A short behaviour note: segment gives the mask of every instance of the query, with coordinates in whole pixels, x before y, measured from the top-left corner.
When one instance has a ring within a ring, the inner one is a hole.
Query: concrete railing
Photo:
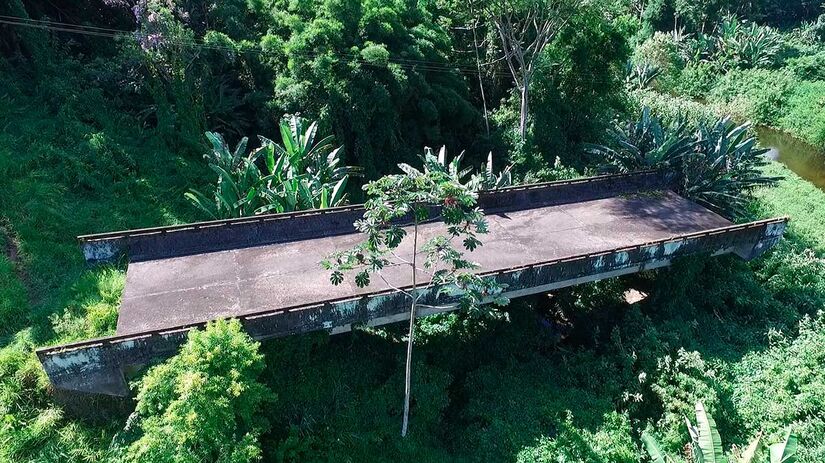
[[[271,214],[242,218],[78,236],[86,260],[91,263],[113,261],[125,254],[132,261],[141,261],[287,242],[354,233],[353,221],[363,216],[363,205],[351,206],[278,214]],[[609,175],[512,187],[479,193],[478,205],[488,213],[564,204],[605,198],[646,190],[666,190],[670,188],[670,178],[664,171],[645,171],[628,174]]]

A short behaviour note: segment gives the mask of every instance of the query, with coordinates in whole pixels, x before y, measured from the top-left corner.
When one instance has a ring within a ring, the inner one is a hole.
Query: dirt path
[[[11,231],[11,227],[7,220],[0,218],[0,235],[4,241],[3,252],[11,263],[18,278],[26,290],[27,299],[31,305],[35,304],[31,288],[29,276],[21,262],[21,256],[19,242],[15,234]]]

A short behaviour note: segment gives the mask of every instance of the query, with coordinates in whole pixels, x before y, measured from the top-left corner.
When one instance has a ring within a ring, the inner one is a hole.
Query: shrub
[[[801,80],[816,81],[818,80],[825,81],[825,50],[821,50],[816,53],[808,55],[804,55],[788,59],[786,63],[786,66],[794,76]]]
[[[635,446],[631,438],[631,432],[630,421],[626,415],[622,415],[615,412],[606,414],[604,418],[604,425],[594,432],[576,425],[573,420],[572,413],[568,412],[565,420],[560,423],[557,432],[554,437],[542,436],[535,445],[527,446],[518,453],[516,461],[520,463],[548,463],[564,461],[576,461],[596,463],[638,463]]]
[[[674,86],[677,93],[693,99],[705,98],[718,81],[719,77],[719,73],[711,64],[704,62],[689,63],[682,71]]]
[[[749,119],[759,124],[776,125],[787,106],[787,100],[797,82],[789,72],[757,69],[752,70],[732,71],[723,76],[710,94],[710,98],[716,100],[724,102],[729,110],[738,117]]]
[[[799,323],[799,336],[795,337],[775,331],[770,332],[771,346],[764,352],[754,352],[746,355],[736,367],[732,399],[745,426],[752,432],[763,430],[769,436],[780,437],[789,423],[793,423],[801,442],[799,460],[807,462],[825,461],[825,444],[821,438],[825,428],[825,419],[821,412],[825,407],[825,371],[822,367],[825,362],[825,315],[821,312],[814,317],[806,317]]]
[[[794,88],[787,101],[785,113],[778,120],[779,126],[788,130],[812,144],[820,148],[825,147],[825,80],[815,82],[799,82]]]
[[[128,447],[126,460],[137,462],[192,462],[215,461],[235,463],[257,461],[262,456],[257,437],[269,427],[261,408],[275,396],[257,380],[264,367],[263,356],[258,353],[258,344],[241,331],[240,322],[219,320],[208,324],[205,330],[192,330],[179,354],[160,365],[153,367],[139,383],[138,403],[134,414],[141,436]]]
[[[663,413],[656,426],[660,431],[663,445],[672,452],[680,448],[683,442],[683,431],[684,417],[692,415],[697,400],[706,404],[711,408],[716,409],[720,406],[719,392],[722,388],[722,379],[717,371],[706,362],[698,352],[689,352],[681,348],[675,357],[665,356],[658,360],[657,369],[650,388],[662,404]]]
[[[641,44],[634,52],[632,59],[633,63],[638,66],[648,65],[658,70],[660,74],[654,83],[654,88],[661,90],[667,90],[672,88],[673,84],[679,73],[684,66],[684,62],[677,43],[671,34],[660,32],[656,32],[653,36]]]
[[[666,124],[672,124],[684,121],[691,126],[696,126],[701,123],[715,120],[727,113],[715,106],[703,104],[689,99],[671,96],[651,91],[637,91],[629,93],[634,112],[641,113],[644,107],[650,107],[653,114]]]

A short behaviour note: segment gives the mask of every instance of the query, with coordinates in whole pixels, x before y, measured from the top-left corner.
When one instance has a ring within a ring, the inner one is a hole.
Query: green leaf
[[[666,455],[661,449],[659,445],[653,436],[646,431],[643,431],[641,437],[644,447],[646,451],[650,457],[653,463],[667,463]]]
[[[772,444],[769,449],[770,451],[770,463],[793,463],[796,461],[797,457],[798,440],[795,434],[789,429],[783,442]]]
[[[362,288],[368,286],[370,283],[370,276],[368,272],[369,271],[364,270],[356,274],[355,281],[357,285],[357,286]]]
[[[328,197],[329,195],[327,187],[324,185],[321,189],[320,204],[319,208],[324,209],[329,207],[328,202]]]
[[[346,185],[348,180],[348,176],[345,176],[339,180],[333,189],[332,194],[330,200],[330,204],[332,207],[341,205],[344,202]]]
[[[343,273],[339,271],[336,270],[331,273],[330,278],[331,283],[336,286],[342,283],[344,279]]]
[[[188,199],[193,204],[204,212],[212,219],[216,220],[222,218],[218,212],[213,202],[208,200],[203,194],[196,190],[190,190],[190,192],[184,193],[184,197]]]
[[[755,463],[754,460],[756,453],[760,450],[761,446],[761,436],[757,436],[749,445],[743,452],[739,459],[739,463]]]
[[[696,402],[696,413],[698,436],[697,442],[704,463],[725,463],[721,440],[715,422],[711,416],[707,414],[702,403]]]

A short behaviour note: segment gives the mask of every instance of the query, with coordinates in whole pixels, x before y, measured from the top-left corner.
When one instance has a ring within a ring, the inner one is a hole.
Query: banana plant
[[[235,218],[253,214],[255,210],[261,203],[260,193],[268,187],[270,178],[262,175],[255,162],[258,156],[257,152],[235,158],[234,152],[216,162],[210,162],[210,168],[219,175],[212,192],[212,200],[202,193],[194,189],[184,194],[187,199],[206,214],[211,219]],[[242,141],[239,146],[243,152],[246,142]],[[230,165],[234,165],[230,170],[226,170]]]
[[[497,173],[494,172],[493,153],[489,152],[486,164],[482,166],[478,173],[473,174],[470,181],[471,188],[475,190],[493,190],[507,187],[513,185],[512,168],[512,164],[505,167],[504,169]]]
[[[643,431],[641,437],[643,445],[650,458],[653,463],[672,463],[675,461],[662,450],[655,438],[649,433],[647,431]]]
[[[205,135],[212,145],[212,150],[208,151],[203,157],[212,165],[221,166],[224,170],[231,171],[240,166],[241,162],[245,155],[248,142],[248,137],[243,137],[234,150],[230,151],[228,146],[221,134],[213,132],[206,132]]]
[[[207,131],[206,135],[213,149],[205,155],[211,169],[218,174],[218,178],[208,195],[193,189],[184,196],[210,219],[232,218],[272,212],[288,212],[299,210],[339,206],[347,202],[346,187],[350,175],[359,173],[360,169],[342,165],[341,147],[332,148],[332,136],[315,142],[318,125],[315,121],[304,130],[305,120],[297,116],[288,116],[282,120],[280,126],[282,146],[265,137],[259,136],[261,146],[246,154],[248,139],[244,137],[232,151],[220,134]]]
[[[307,125],[307,120],[297,115],[286,115],[279,124],[282,146],[272,143],[278,155],[284,156],[290,169],[296,172],[307,172],[317,183],[327,183],[340,180],[343,176],[358,173],[361,169],[342,165],[340,156],[343,146],[333,147],[334,137],[329,135],[316,142],[318,127],[318,121],[313,121]]]
[[[768,452],[767,463],[795,463],[797,459],[798,438],[789,429],[785,435],[784,439],[780,442],[772,444],[767,448]],[[763,448],[761,436],[757,436],[743,452],[739,458],[737,463],[758,463],[757,456]]]
[[[715,422],[711,415],[707,413],[702,403],[698,401],[695,406],[696,424],[691,423],[686,417],[686,425],[691,438],[691,455],[694,463],[728,463]],[[758,435],[736,460],[737,463],[795,463],[798,445],[797,438],[789,429],[783,441],[769,445],[766,458],[758,458],[764,454],[761,435]],[[653,463],[674,463],[678,460],[664,452],[654,437],[648,431],[643,431],[641,438],[645,450]]]
[[[696,424],[692,424],[686,417],[685,421],[691,438],[691,443],[694,457],[698,463],[727,463],[722,446],[721,439],[714,420],[705,410],[702,402],[697,402],[695,406]]]

